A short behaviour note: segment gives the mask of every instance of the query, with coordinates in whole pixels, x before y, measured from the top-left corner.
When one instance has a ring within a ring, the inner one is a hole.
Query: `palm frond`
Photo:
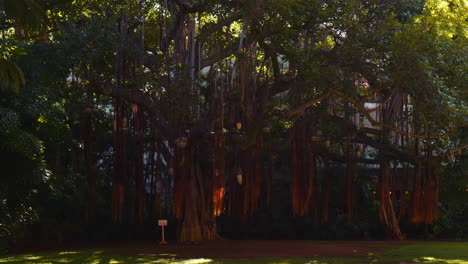
[[[18,93],[21,87],[23,87],[25,83],[24,73],[17,64],[12,61],[8,60],[4,58],[0,58],[0,91],[5,92],[12,91]]]

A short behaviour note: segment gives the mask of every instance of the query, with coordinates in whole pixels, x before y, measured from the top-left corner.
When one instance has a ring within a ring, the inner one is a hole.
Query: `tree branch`
[[[379,126],[410,137],[424,139],[432,139],[443,138],[448,137],[454,134],[453,129],[443,134],[434,136],[426,135],[422,135],[411,133],[404,131],[399,128],[376,120],[371,116],[369,111],[364,107],[363,103],[354,99],[344,93],[344,92],[331,88],[330,87],[329,92],[338,96],[350,102],[362,112],[373,126]]]
[[[462,146],[449,151],[448,153],[451,154],[453,154],[463,150],[463,149],[468,148],[468,144],[466,144]]]
[[[424,135],[416,134],[404,131],[397,127],[375,120],[370,114],[371,110],[366,109],[363,103],[353,98],[342,91],[331,88],[329,88],[327,92],[320,96],[312,99],[302,105],[298,107],[294,110],[287,113],[287,117],[293,117],[297,116],[302,115],[305,110],[319,102],[325,99],[331,95],[336,95],[346,100],[351,103],[363,113],[368,120],[373,126],[377,126],[382,127],[400,134],[415,138],[424,139],[432,139],[445,138],[450,136],[455,133],[454,128],[441,135]]]
[[[122,88],[109,84],[103,83],[98,84],[89,84],[84,86],[84,90],[90,91],[96,93],[110,96],[116,98],[120,98],[130,103],[139,105],[146,110],[153,118],[153,120],[156,124],[164,133],[166,137],[170,138],[175,133],[168,133],[172,130],[168,127],[168,123],[162,114],[157,108],[157,100],[150,95],[139,90],[133,89],[126,89]]]
[[[331,95],[330,92],[326,92],[320,96],[312,99],[302,105],[298,107],[294,110],[289,112],[287,115],[289,117],[293,117],[298,116],[303,114],[303,112],[317,103],[325,99]]]

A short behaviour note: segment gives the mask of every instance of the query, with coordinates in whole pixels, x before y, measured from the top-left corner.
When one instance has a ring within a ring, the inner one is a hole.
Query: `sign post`
[[[167,244],[166,240],[165,242],[164,227],[167,226],[167,220],[158,220],[158,226],[161,226],[162,228],[162,241],[159,243],[162,245]]]

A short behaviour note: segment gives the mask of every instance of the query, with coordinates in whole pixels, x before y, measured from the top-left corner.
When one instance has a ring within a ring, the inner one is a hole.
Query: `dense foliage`
[[[3,0],[0,4],[0,222],[0,247],[27,241],[53,241],[151,236],[155,233],[154,221],[158,218],[170,218],[170,236],[183,240],[214,239],[220,234],[229,237],[397,238],[430,234],[451,238],[468,236],[466,223],[468,183],[466,171],[467,71],[467,4],[465,0],[435,1],[242,0],[238,1],[144,0],[137,1]]]

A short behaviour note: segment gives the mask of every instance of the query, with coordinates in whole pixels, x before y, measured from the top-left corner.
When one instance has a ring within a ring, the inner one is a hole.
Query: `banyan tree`
[[[378,204],[378,215],[390,238],[404,239],[399,223],[405,218],[415,224],[429,224],[438,217],[438,190],[444,162],[459,150],[439,149],[442,142],[457,134],[461,124],[456,112],[447,111],[457,103],[449,100],[461,92],[461,76],[452,75],[449,68],[438,69],[435,61],[449,58],[436,58],[423,46],[436,38],[454,46],[462,39],[466,40],[466,32],[452,32],[458,40],[447,37],[431,18],[431,1],[418,7],[406,1],[385,1],[378,4],[373,1],[200,1],[178,0],[174,1],[135,1],[118,7],[113,22],[114,35],[112,48],[103,58],[109,64],[103,67],[98,59],[82,60],[86,72],[81,78],[85,96],[92,105],[94,95],[113,99],[107,107],[113,112],[113,144],[112,217],[116,223],[125,221],[124,212],[130,210],[129,220],[137,227],[145,216],[173,216],[178,220],[180,240],[216,239],[216,217],[222,215],[249,218],[260,208],[270,208],[274,163],[280,158],[286,165],[290,182],[291,213],[293,217],[312,216],[317,223],[326,223],[333,212],[329,210],[331,200],[342,200],[342,211],[351,223],[354,219],[359,193],[359,170],[375,176],[369,185]],[[91,128],[92,107],[83,119],[87,167],[87,216],[92,218],[94,183]],[[337,167],[342,168],[340,196],[332,196],[331,172]]]

